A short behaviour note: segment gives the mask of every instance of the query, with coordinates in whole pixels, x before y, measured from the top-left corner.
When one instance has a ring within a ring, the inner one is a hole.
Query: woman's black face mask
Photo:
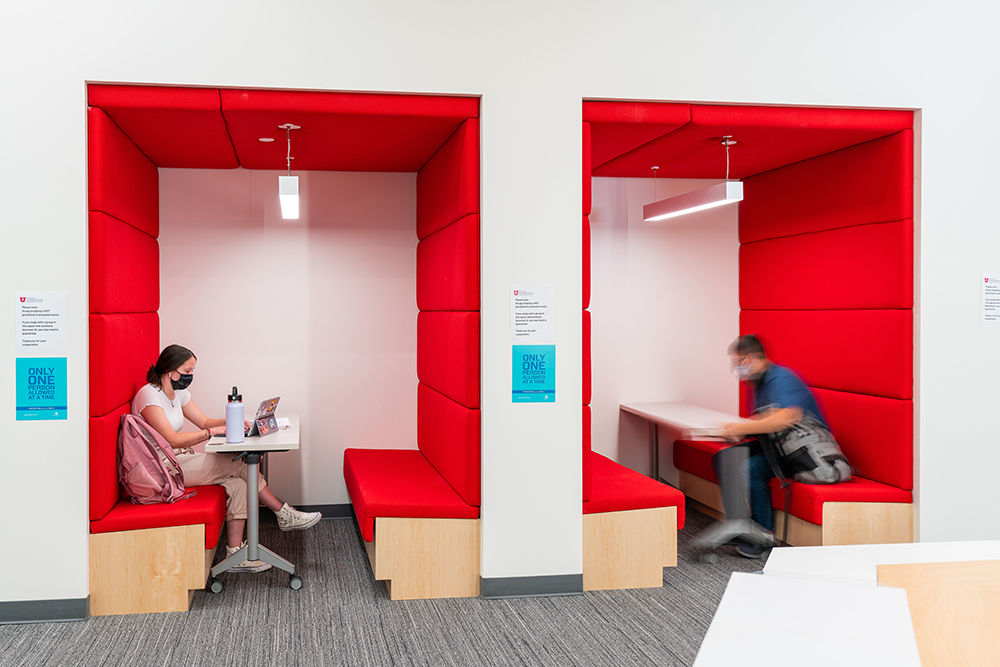
[[[178,372],[179,376],[178,380],[171,379],[171,383],[174,390],[182,390],[187,388],[192,383],[193,379],[193,374],[186,374]]]

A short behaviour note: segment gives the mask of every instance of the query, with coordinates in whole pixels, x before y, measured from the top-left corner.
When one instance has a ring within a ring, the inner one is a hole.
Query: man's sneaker
[[[321,520],[322,516],[320,512],[312,512],[308,513],[297,510],[285,503],[282,507],[276,514],[280,530],[284,531],[299,530],[303,530],[312,527]]]
[[[271,564],[258,560],[251,561],[245,560],[238,565],[231,568],[227,571],[235,572],[258,573],[272,568]],[[236,553],[242,547],[227,547],[227,558]],[[247,544],[244,541],[243,545]]]
[[[770,547],[745,542],[739,544],[735,547],[735,551],[740,555],[746,558],[753,559],[763,559]]]

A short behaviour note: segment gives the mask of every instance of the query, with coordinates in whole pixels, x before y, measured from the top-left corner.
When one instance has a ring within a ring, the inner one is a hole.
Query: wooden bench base
[[[599,590],[661,587],[663,583],[663,568],[677,565],[677,512],[675,507],[669,507],[583,515],[583,590]]]
[[[95,616],[182,611],[188,611],[194,591],[205,588],[216,549],[205,550],[205,525],[190,525],[173,527],[94,534],[90,534],[90,614]]]
[[[391,600],[472,597],[478,597],[480,592],[480,523],[478,519],[386,518],[375,519],[375,538],[372,543],[364,542],[372,571],[376,580],[385,580]]]
[[[788,525],[787,543],[796,546],[806,546],[908,543],[913,541],[913,505],[908,503],[862,503],[828,502],[823,504],[823,525],[812,524],[792,515]],[[679,471],[680,490],[700,508],[713,517],[721,519],[725,516],[719,489],[717,485],[685,471]],[[775,534],[781,536],[786,516],[783,511],[774,510]]]

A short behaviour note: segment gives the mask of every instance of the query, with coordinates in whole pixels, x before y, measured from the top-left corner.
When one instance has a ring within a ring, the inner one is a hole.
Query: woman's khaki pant
[[[227,509],[226,520],[247,519],[247,465],[240,459],[232,461],[232,454],[206,453],[191,453],[177,455],[183,474],[186,487],[213,485],[217,484],[224,487],[227,497]],[[258,472],[258,491],[266,487],[266,481]]]

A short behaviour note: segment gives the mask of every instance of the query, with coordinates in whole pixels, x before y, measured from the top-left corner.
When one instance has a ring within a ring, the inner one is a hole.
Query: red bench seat
[[[679,470],[689,473],[716,484],[718,483],[712,464],[712,459],[715,454],[729,446],[726,442],[720,440],[710,441],[687,441],[679,440],[674,443],[673,454],[673,466]]]
[[[791,486],[791,515],[813,524],[823,525],[823,503],[830,502],[870,503],[912,503],[912,492],[860,477],[855,477],[851,481],[830,485],[801,484],[793,482]],[[779,510],[785,511],[785,492],[775,478],[771,482],[772,506]]]
[[[347,487],[363,538],[367,542],[374,541],[374,522],[377,517],[472,519],[479,518],[479,508],[466,503],[418,450],[393,450],[347,449],[344,454],[344,473]]]
[[[791,515],[813,524],[821,525],[823,521],[823,503],[828,502],[886,503],[912,503],[912,493],[907,490],[861,477],[855,477],[852,481],[831,485],[817,485],[792,483]],[[689,441],[679,440],[674,443],[673,462],[677,469],[697,476],[714,484],[718,484],[712,465],[712,456],[729,445],[721,441]],[[778,479],[771,480],[772,506],[776,509],[785,511],[785,491],[781,489]]]
[[[595,452],[591,452],[591,499],[583,503],[583,515],[592,514],[666,507],[677,507],[677,529],[683,528],[685,517],[685,497],[681,491],[623,466]]]
[[[205,549],[215,549],[225,520],[226,508],[226,498],[225,489],[220,485],[192,487],[197,491],[196,496],[170,504],[140,505],[133,504],[127,495],[117,502],[103,518],[90,523],[91,532],[95,534],[134,530],[204,524],[205,528]]]

